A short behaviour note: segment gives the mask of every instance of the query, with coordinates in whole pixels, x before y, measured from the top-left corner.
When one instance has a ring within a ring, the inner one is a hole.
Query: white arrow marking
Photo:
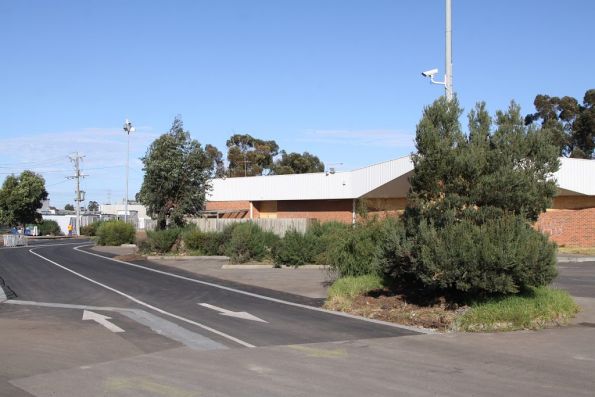
[[[112,323],[108,321],[112,317],[105,316],[88,310],[84,310],[82,320],[90,320],[94,321],[103,326],[112,332],[117,333],[121,332],[125,332],[124,330]]]
[[[221,315],[238,318],[246,320],[268,323],[268,322],[257,317],[249,313],[245,312],[236,312],[225,309],[212,305],[205,303],[199,303],[199,305],[216,311],[220,313]]]

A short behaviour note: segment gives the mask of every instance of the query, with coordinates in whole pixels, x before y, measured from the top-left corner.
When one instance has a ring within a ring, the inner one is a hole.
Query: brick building
[[[207,201],[207,214],[219,217],[254,218],[311,218],[323,221],[334,220],[354,222],[360,209],[364,208],[372,214],[398,213],[405,208],[410,176],[413,171],[413,164],[408,156],[346,172],[332,172],[290,175],[248,177],[217,179],[213,181],[213,188]],[[595,161],[589,160],[561,158],[561,168],[555,175],[558,185],[558,191],[552,206],[536,223],[536,227],[550,234],[551,238],[559,244],[569,246],[595,246]]]

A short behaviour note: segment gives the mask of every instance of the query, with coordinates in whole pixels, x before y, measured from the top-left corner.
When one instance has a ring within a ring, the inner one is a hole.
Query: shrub
[[[394,257],[391,273],[399,279],[411,279],[412,274],[425,289],[450,291],[468,296],[484,296],[492,294],[513,294],[530,288],[549,284],[556,277],[556,245],[548,241],[546,236],[533,229],[522,216],[510,214],[500,218],[489,220],[480,225],[466,219],[438,228],[427,222],[421,222],[414,244],[411,246],[413,261],[402,254]]]
[[[80,228],[81,235],[90,236],[96,236],[97,230],[102,222],[100,221],[96,221]]]
[[[233,262],[242,263],[253,260],[259,261],[270,255],[272,246],[277,242],[279,238],[271,233],[266,233],[257,225],[251,222],[243,222],[235,225],[231,230],[231,237],[226,246],[226,254],[230,257]]]
[[[186,248],[190,250],[197,251],[203,255],[220,255],[224,253],[225,249],[225,242],[223,239],[223,233],[213,232],[202,232],[197,229],[190,229],[183,233],[182,237]]]
[[[102,222],[99,226],[96,232],[98,239],[97,241],[99,245],[118,245],[134,243],[135,235],[135,230],[132,225],[118,220],[114,220],[112,221]]]
[[[177,241],[183,229],[177,228],[168,229],[151,231],[147,231],[147,243],[151,251],[159,253],[165,253],[170,252],[172,248]]]
[[[377,247],[387,229],[386,223],[399,221],[388,218],[380,221],[376,220],[357,224],[352,227],[335,228],[327,234],[322,236],[322,242],[326,248],[318,257],[317,263],[329,266],[332,269],[339,272],[343,276],[359,276],[373,274],[380,274],[383,272],[381,250]]]
[[[39,235],[44,236],[50,235],[55,236],[59,236],[63,234],[57,222],[53,220],[44,220],[38,225],[38,229]]]
[[[273,249],[274,261],[276,265],[301,266],[305,264],[314,263],[316,257],[319,253],[318,251],[320,238],[311,233],[307,233],[304,235],[296,231],[290,230],[285,235]]]

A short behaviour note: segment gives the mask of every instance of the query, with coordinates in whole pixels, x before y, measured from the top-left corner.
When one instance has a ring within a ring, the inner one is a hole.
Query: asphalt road
[[[589,298],[595,284],[595,263],[562,264],[557,286],[577,292],[585,309],[574,325],[535,332],[518,332],[498,334],[469,334],[461,333],[422,335],[394,327],[331,314],[303,304],[317,304],[296,296],[226,282],[147,263],[138,263],[138,267],[73,250],[75,246],[66,242],[41,243],[26,248],[0,249],[0,274],[19,296],[0,305],[0,396],[14,397],[147,396],[189,397],[198,396],[335,396],[339,397],[380,396],[526,396],[592,396],[595,390],[595,298]],[[220,315],[222,309],[240,313],[241,318]]]
[[[18,296],[17,300],[44,304],[48,303],[141,310],[187,328],[193,332],[227,347],[244,347],[338,341],[358,339],[410,335],[415,333],[402,328],[331,314],[312,307],[215,284],[187,274],[144,264],[132,266],[77,249],[76,245],[60,243],[48,243],[34,247],[1,250],[2,276]],[[222,315],[222,311],[249,313],[248,319]],[[93,310],[105,316],[105,310]],[[149,269],[159,269],[160,273]]]

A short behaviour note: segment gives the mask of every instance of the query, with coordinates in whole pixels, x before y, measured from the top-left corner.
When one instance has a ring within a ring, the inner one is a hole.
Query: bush
[[[379,275],[383,272],[382,252],[379,248],[379,243],[383,238],[383,234],[386,233],[387,224],[399,221],[394,219],[388,218],[380,221],[376,220],[357,224],[352,227],[335,228],[327,234],[322,236],[322,243],[326,248],[317,258],[318,263],[328,266],[332,269],[339,272],[341,276],[358,276],[374,274]]]
[[[468,296],[483,296],[497,294],[513,294],[530,288],[549,284],[556,277],[556,247],[546,236],[535,230],[520,215],[506,215],[500,218],[488,220],[480,226],[469,220],[463,220],[438,228],[427,222],[421,223],[414,243],[411,248],[413,260],[402,253],[392,258],[393,264],[391,273],[399,279],[412,279],[413,275],[425,289],[449,291]]]
[[[226,254],[230,257],[233,262],[242,263],[249,261],[258,261],[262,260],[266,257],[271,255],[272,248],[280,239],[272,233],[268,232],[263,232],[259,226],[251,222],[243,222],[234,225],[231,229],[231,237],[226,245]]]
[[[80,228],[81,235],[90,236],[96,236],[97,232],[97,230],[102,222],[100,221],[96,221]]]
[[[98,238],[97,242],[100,245],[110,245],[114,246],[134,243],[135,235],[135,230],[132,225],[118,220],[114,220],[112,221],[102,222],[97,229],[96,234]]]
[[[183,239],[185,247],[190,250],[197,251],[202,255],[222,255],[225,251],[225,242],[223,239],[223,233],[213,232],[202,232],[197,229],[190,229],[183,233]]]
[[[150,250],[161,254],[170,252],[180,236],[182,229],[178,228],[173,228],[169,229],[152,231],[147,231],[147,243]]]
[[[319,243],[320,238],[311,233],[307,233],[304,235],[296,231],[291,230],[291,231],[286,232],[285,236],[281,239],[278,245],[273,248],[274,261],[276,265],[299,266],[306,264],[314,263],[316,258],[319,253],[318,249],[320,244]]]
[[[63,234],[57,222],[53,220],[43,220],[38,226],[38,231],[40,236],[48,236],[46,235],[58,236],[63,235]]]

